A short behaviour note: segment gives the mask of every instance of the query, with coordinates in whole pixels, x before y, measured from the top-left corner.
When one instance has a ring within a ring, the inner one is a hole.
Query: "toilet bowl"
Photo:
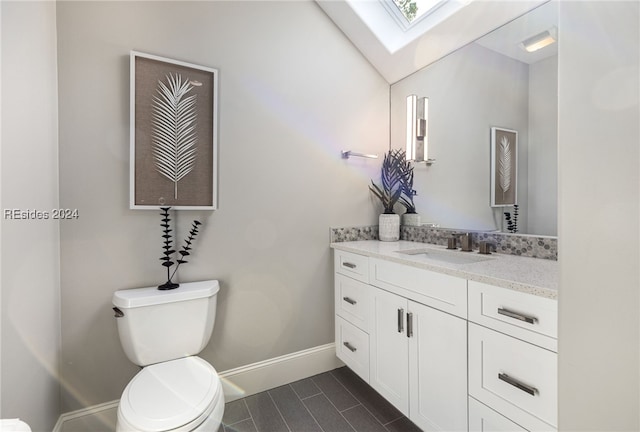
[[[116,313],[118,330],[125,353],[132,362],[144,367],[126,386],[118,406],[116,432],[157,432],[190,431],[215,432],[220,428],[224,407],[224,396],[221,383],[215,368],[197,355],[209,341],[215,317],[216,297],[219,287],[217,280],[182,284],[176,290],[160,291],[154,287],[119,291],[113,294],[113,302]]]
[[[167,362],[160,363],[143,368],[130,382],[123,392],[118,409],[117,431],[215,431],[219,427],[224,407],[224,398],[220,381],[216,371],[212,366],[199,357],[192,356]]]

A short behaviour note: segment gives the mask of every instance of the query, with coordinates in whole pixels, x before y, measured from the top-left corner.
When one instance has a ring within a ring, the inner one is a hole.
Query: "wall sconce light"
[[[557,41],[557,28],[553,27],[548,30],[544,31],[529,38],[521,42],[520,47],[528,52],[534,52],[545,47],[554,43]]]
[[[427,165],[431,165],[436,159],[428,159],[428,97],[419,98],[415,95],[411,95],[407,97],[407,106],[406,104],[407,113],[406,159],[411,161],[418,162],[426,162]]]

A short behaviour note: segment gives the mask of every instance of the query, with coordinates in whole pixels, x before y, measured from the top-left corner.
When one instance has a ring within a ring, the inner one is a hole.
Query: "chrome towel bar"
[[[374,159],[378,159],[378,155],[370,154],[366,154],[354,152],[350,150],[342,150],[341,153],[343,159],[349,159],[350,156],[368,158]]]

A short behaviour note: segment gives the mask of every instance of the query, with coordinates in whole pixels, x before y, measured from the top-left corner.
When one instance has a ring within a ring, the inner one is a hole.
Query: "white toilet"
[[[0,432],[31,432],[31,429],[28,424],[25,423],[19,419],[0,419]]]
[[[192,431],[216,432],[220,426],[224,408],[224,395],[218,374],[210,364],[195,355],[202,351],[210,339],[214,324],[219,287],[218,280],[180,284],[179,288],[163,291],[154,287],[116,291],[112,299],[121,343],[128,358],[143,368],[126,386],[119,403],[116,432],[133,431],[141,432]]]

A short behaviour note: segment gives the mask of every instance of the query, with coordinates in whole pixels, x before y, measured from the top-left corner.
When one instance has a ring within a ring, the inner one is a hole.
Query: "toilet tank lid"
[[[111,300],[114,306],[125,309],[169,303],[210,297],[216,295],[219,290],[219,284],[217,280],[204,281],[185,283],[181,283],[178,288],[171,290],[160,290],[156,287],[150,287],[115,291]]]

